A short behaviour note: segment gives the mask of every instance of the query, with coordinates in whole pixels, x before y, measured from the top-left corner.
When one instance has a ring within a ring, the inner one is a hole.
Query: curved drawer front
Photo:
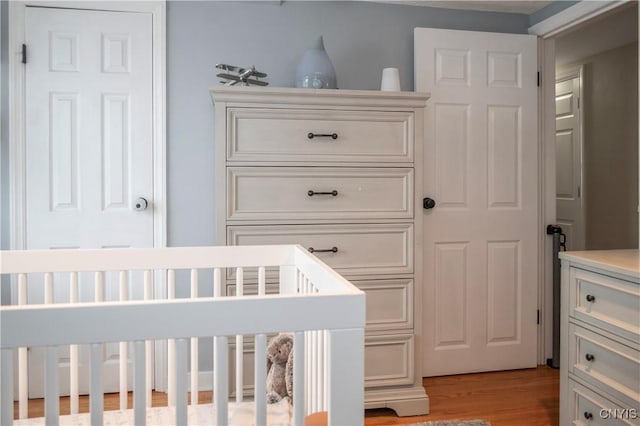
[[[413,327],[413,280],[409,279],[399,279],[397,280],[380,280],[354,281],[353,284],[366,293],[366,327],[367,331],[407,329]]]
[[[413,162],[413,112],[354,111],[344,110],[326,110],[230,108],[227,115],[227,157],[229,161],[309,161],[311,156],[315,162]],[[317,135],[309,139],[309,133]]]
[[[409,223],[394,224],[313,225],[253,226],[228,226],[227,245],[300,244],[307,248],[312,248],[317,256],[342,275],[407,274],[413,272],[413,225]],[[337,252],[320,250],[330,250],[335,247]]]
[[[640,308],[640,286],[630,282],[577,269],[572,269],[570,300],[570,315],[608,330],[636,342],[640,342],[640,317],[638,313]]]
[[[596,385],[598,389],[602,389],[630,405],[640,400],[640,351],[611,340],[584,328],[571,324],[568,331],[571,338],[569,353],[569,357],[571,361],[570,370],[576,375]]]
[[[228,199],[227,214],[228,220],[343,219],[370,219],[409,218],[413,217],[413,169],[329,168],[264,167],[229,167],[227,171]]]
[[[411,334],[369,336],[365,338],[365,388],[398,385],[408,385],[413,383],[414,369],[413,359],[414,347],[414,336]]]

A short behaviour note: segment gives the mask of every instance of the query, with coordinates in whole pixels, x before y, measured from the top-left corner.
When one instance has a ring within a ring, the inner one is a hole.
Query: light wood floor
[[[391,425],[422,422],[436,420],[467,419],[481,419],[489,421],[494,426],[558,426],[559,406],[558,402],[559,388],[559,371],[546,367],[534,369],[437,377],[423,379],[423,384],[430,399],[430,414],[426,416],[408,417],[398,418],[391,409],[367,410],[366,425]]]
[[[428,416],[404,417],[397,417],[393,411],[388,409],[366,410],[365,425],[396,425],[436,420],[459,419],[483,419],[491,422],[492,426],[558,426],[558,413],[559,371],[545,367],[534,369],[450,376],[423,379],[423,383],[430,398],[431,412]],[[29,405],[29,417],[42,417],[44,412],[43,400],[30,400]],[[107,394],[104,403],[106,410],[118,409],[118,394]],[[166,394],[153,392],[153,406],[166,405]],[[61,414],[69,414],[69,398],[61,398]],[[81,397],[80,412],[88,412],[88,397]],[[203,392],[199,395],[201,402],[211,402],[211,392]],[[129,403],[131,408],[132,401],[130,393]],[[14,415],[18,414],[16,403]]]

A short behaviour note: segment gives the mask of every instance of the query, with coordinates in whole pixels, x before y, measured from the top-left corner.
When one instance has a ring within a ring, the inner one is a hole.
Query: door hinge
[[[540,72],[537,72],[537,86],[540,87],[541,81],[541,77]]]
[[[580,99],[581,98],[577,97],[577,108],[580,109]]]
[[[26,44],[22,44],[22,58],[21,62],[24,64],[28,63],[27,62],[27,48]]]
[[[540,322],[540,310],[537,310],[537,323],[539,326]]]
[[[577,194],[578,198],[581,198],[581,188],[580,184],[577,188]]]

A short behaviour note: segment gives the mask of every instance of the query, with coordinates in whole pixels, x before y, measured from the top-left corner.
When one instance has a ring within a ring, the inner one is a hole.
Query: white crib
[[[289,424],[302,425],[307,414],[327,410],[329,425],[357,425],[363,423],[365,298],[362,292],[300,246],[246,246],[143,249],[0,251],[0,273],[11,275],[11,286],[17,294],[17,305],[0,307],[0,347],[1,351],[0,424],[9,425],[14,423],[14,375],[18,376],[17,395],[19,419],[27,418],[28,391],[27,348],[45,347],[44,374],[45,422],[48,426],[65,422],[59,408],[58,348],[69,346],[69,378],[71,413],[78,422],[78,348],[88,348],[90,411],[85,420],[92,424],[108,423],[109,412],[103,408],[103,344],[120,341],[120,387],[121,415],[127,408],[127,376],[131,373],[134,405],[127,418],[138,426],[147,423],[155,407],[151,408],[152,344],[162,341],[168,342],[168,398],[172,424],[187,424],[198,404],[198,345],[201,338],[213,336],[213,397],[210,424],[230,424],[229,414],[238,403],[251,406],[251,422],[256,425],[267,425],[266,382],[266,347],[268,335],[279,332],[294,333],[294,394]],[[247,336],[254,337],[254,376],[252,397],[245,397],[243,368],[235,368],[235,392],[229,388],[230,365],[243,366],[243,350],[235,350],[235,359],[230,359],[230,337],[235,338],[235,348],[242,348]],[[93,273],[95,302],[78,302],[80,276],[86,277],[87,273]],[[120,298],[116,301],[103,301],[106,272],[119,276]],[[27,288],[34,281],[44,283],[44,303],[27,304]],[[212,275],[212,297],[198,297],[199,277],[205,269]],[[166,300],[153,299],[152,288],[154,273],[166,278]],[[69,289],[69,300],[53,300],[54,287],[62,280]],[[128,300],[133,285],[144,286],[144,300]],[[222,296],[227,283],[235,284],[235,296]],[[189,298],[175,298],[177,288],[183,292],[185,286],[190,288]],[[140,283],[129,282],[133,270],[144,277]],[[182,270],[189,271],[187,280],[181,280]],[[235,404],[229,401],[230,393],[235,393]],[[275,288],[276,294],[268,294],[267,287]],[[126,371],[128,363],[132,364],[133,372]],[[194,374],[188,373],[189,360]],[[257,294],[247,295],[249,287]]]

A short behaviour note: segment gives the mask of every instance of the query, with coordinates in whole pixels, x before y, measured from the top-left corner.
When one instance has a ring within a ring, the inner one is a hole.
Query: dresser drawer
[[[317,256],[342,275],[387,275],[408,274],[413,272],[413,225],[409,223],[397,224],[305,225],[227,226],[227,245],[236,245],[300,244],[306,248],[312,249]],[[273,272],[268,270],[268,276],[273,277]],[[332,250],[335,246],[336,252],[320,250]]]
[[[566,414],[570,417],[565,419],[560,419],[560,425],[583,425],[594,426],[598,425],[611,426],[621,426],[640,425],[640,413],[637,407],[624,407],[601,396],[575,382],[570,380],[569,385],[568,409]]]
[[[368,111],[238,108],[229,108],[227,112],[227,160],[232,161],[273,161],[284,162],[303,161],[326,162],[412,162],[414,153],[413,112],[396,112]],[[322,135],[336,135],[335,139],[331,136],[314,136],[310,139],[309,134]]]
[[[407,385],[413,383],[414,370],[413,358],[414,348],[414,336],[411,334],[402,334],[398,335],[369,336],[365,338],[365,388],[399,385]]]
[[[413,169],[409,168],[398,169],[346,168],[251,167],[229,167],[227,171],[227,189],[228,193],[227,220],[358,219],[413,218]]]
[[[637,348],[632,348],[614,341],[574,324],[569,324],[569,348],[570,372],[595,385],[596,388],[604,390],[630,406],[640,399],[640,353]]]
[[[574,317],[620,335],[635,342],[640,342],[640,286],[630,282],[574,268],[571,272],[570,283],[570,315]]]
[[[413,280],[409,279],[400,279],[396,280],[379,280],[355,281],[351,282],[366,293],[366,329],[370,331],[404,329],[413,328]]]

